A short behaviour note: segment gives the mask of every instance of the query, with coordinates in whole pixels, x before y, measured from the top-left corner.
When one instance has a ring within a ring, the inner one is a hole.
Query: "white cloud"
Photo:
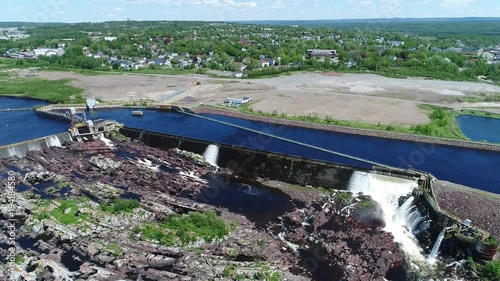
[[[14,12],[21,11],[25,9],[25,6],[20,6],[12,7],[13,6],[9,7],[5,10],[9,12]]]
[[[276,1],[272,3],[271,2],[270,8],[279,9],[285,8],[286,4],[285,5],[285,1],[281,0],[278,0]],[[299,4],[297,3],[297,2],[293,4],[295,5]]]
[[[60,15],[65,15],[65,12],[61,10],[57,10],[55,13],[55,14]]]
[[[112,18],[115,17],[115,14],[111,13],[110,13],[106,14],[107,19],[108,18]]]
[[[185,1],[177,0],[121,0],[123,3],[140,5],[145,4],[159,4],[173,6],[179,6],[186,5],[198,7],[223,7],[244,8],[253,8],[257,6],[257,1],[249,1],[241,2],[233,0],[183,0]]]
[[[114,10],[117,12],[123,12],[123,8],[119,7],[118,7]]]
[[[469,5],[474,2],[476,1],[474,0],[446,0],[440,5],[447,8],[463,8]]]
[[[348,2],[359,6],[370,6],[374,4],[373,0],[348,0]]]

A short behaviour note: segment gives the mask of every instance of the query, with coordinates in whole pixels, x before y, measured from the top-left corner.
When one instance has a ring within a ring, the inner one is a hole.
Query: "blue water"
[[[439,145],[417,143],[413,142],[353,135],[294,127],[290,127],[215,115],[204,115],[209,117],[321,147],[397,167],[406,168],[410,165],[414,168],[426,171],[431,173],[440,179],[445,180],[496,193],[500,193],[500,174],[498,170],[500,163],[500,153]],[[206,120],[175,113],[164,113],[153,111],[145,111],[144,117],[132,117],[130,110],[110,110],[88,114],[94,118],[112,118],[124,123],[128,126],[142,129],[203,139],[219,143],[239,145],[264,150],[363,167],[370,167],[366,164],[309,148],[267,137],[258,134],[219,124]]]
[[[500,165],[500,153],[462,148],[362,136],[353,135],[293,127],[289,127],[214,115],[205,115],[212,118],[299,141],[389,165],[405,168],[410,165],[414,168],[430,172],[440,179],[449,181],[500,194],[500,174],[497,169]],[[215,142],[249,147],[264,150],[363,167],[370,167],[366,164],[309,148],[267,137],[255,133],[216,123],[206,120],[177,113],[159,112],[146,110],[143,117],[135,117],[131,115],[131,110],[106,110],[86,114],[91,119],[104,118],[114,119],[130,127],[202,139]],[[65,131],[68,125],[64,122],[39,118],[33,111],[25,112],[11,113],[11,120],[10,137],[0,134],[0,144],[10,143]],[[30,130],[22,126],[29,126]],[[0,112],[0,121],[3,116]]]
[[[63,121],[48,119],[38,116],[34,110],[24,111],[1,111],[4,109],[30,108],[36,105],[46,105],[47,103],[43,101],[0,97],[0,140],[0,145],[4,145],[28,140],[64,132],[68,130],[68,123]]]
[[[467,115],[461,115],[457,117],[457,119],[459,125],[464,134],[471,139],[477,141],[482,141],[484,140],[490,143],[500,143],[500,119],[493,118],[489,118]]]

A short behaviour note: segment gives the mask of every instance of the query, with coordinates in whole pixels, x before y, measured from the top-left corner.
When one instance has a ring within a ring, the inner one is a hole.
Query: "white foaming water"
[[[56,136],[51,136],[45,139],[45,140],[48,147],[52,147],[54,146],[59,147],[63,146],[62,145],[58,137]]]
[[[402,248],[410,259],[420,265],[426,263],[426,259],[422,253],[422,250],[412,232],[408,230],[411,227],[407,220],[410,216],[414,208],[413,197],[408,198],[400,208],[398,208],[399,197],[406,196],[418,185],[416,181],[402,179],[386,176],[361,172],[354,172],[350,180],[348,190],[355,194],[360,192],[366,195],[370,195],[372,199],[378,202],[384,213],[384,220],[386,225],[384,230],[391,233],[394,237],[394,241],[400,244]]]
[[[111,149],[114,149],[115,147],[115,146],[111,140],[106,138],[104,135],[104,133],[100,133],[99,138],[99,139],[105,143],[105,145]]]
[[[21,157],[26,156],[16,147],[8,147],[7,149],[7,153],[9,157],[16,156]]]
[[[242,186],[245,193],[246,193],[252,196],[257,196],[261,194],[261,191],[260,191],[256,188],[250,185],[244,184]]]
[[[218,166],[217,164],[219,153],[219,146],[212,144],[206,148],[206,149],[203,155],[209,164],[216,167]]]
[[[429,262],[429,263],[434,264],[438,255],[440,246],[444,238],[446,232],[446,228],[440,232],[440,233],[434,245],[428,258]]]

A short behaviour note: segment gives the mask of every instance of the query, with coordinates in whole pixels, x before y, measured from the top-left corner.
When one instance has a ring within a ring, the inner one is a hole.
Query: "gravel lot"
[[[85,96],[99,98],[108,101],[139,99],[150,99],[158,102],[173,103],[184,106],[192,107],[201,104],[221,104],[226,97],[250,97],[254,100],[253,109],[269,112],[275,111],[292,115],[307,115],[313,112],[322,117],[327,115],[336,119],[361,121],[373,123],[413,125],[428,122],[428,117],[416,107],[420,103],[432,103],[460,107],[459,103],[453,104],[458,98],[476,93],[500,93],[500,87],[484,83],[458,82],[417,79],[397,79],[368,74],[347,74],[340,76],[325,76],[318,73],[299,74],[265,79],[242,80],[222,78],[211,78],[201,75],[179,75],[175,76],[159,75],[105,75],[89,76],[67,72],[37,72],[34,77],[49,79],[74,78],[73,84],[86,89]],[[199,81],[202,85],[194,85]]]

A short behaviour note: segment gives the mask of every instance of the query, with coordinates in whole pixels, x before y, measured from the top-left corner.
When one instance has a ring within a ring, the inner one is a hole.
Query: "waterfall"
[[[60,141],[58,137],[56,136],[50,136],[45,139],[45,141],[48,147],[50,147],[55,146],[60,147],[62,146]]]
[[[407,196],[418,185],[416,181],[396,178],[375,174],[360,172],[354,172],[349,183],[348,190],[355,194],[360,192],[366,195],[370,195],[372,199],[378,202],[384,213],[384,220],[386,225],[384,230],[391,233],[394,237],[395,242],[399,243],[402,248],[413,261],[421,263],[425,263],[426,260],[422,253],[422,250],[412,232],[407,230],[411,227],[407,219],[413,216],[412,213],[415,209],[413,196],[411,196],[398,208],[398,202],[400,197]]]
[[[115,148],[115,146],[113,142],[109,139],[107,139],[104,135],[104,133],[100,133],[99,136],[99,140],[103,141],[108,148],[113,149]]]
[[[8,147],[7,150],[7,156],[10,157],[14,156],[23,157],[26,155],[20,151],[17,147]]]
[[[210,144],[206,149],[203,155],[207,161],[207,162],[213,166],[217,167],[217,164],[219,152],[219,146],[218,146],[214,144]]]
[[[443,240],[447,229],[445,227],[440,233],[434,245],[428,258],[430,264],[436,263],[435,262],[438,255],[440,246]]]

